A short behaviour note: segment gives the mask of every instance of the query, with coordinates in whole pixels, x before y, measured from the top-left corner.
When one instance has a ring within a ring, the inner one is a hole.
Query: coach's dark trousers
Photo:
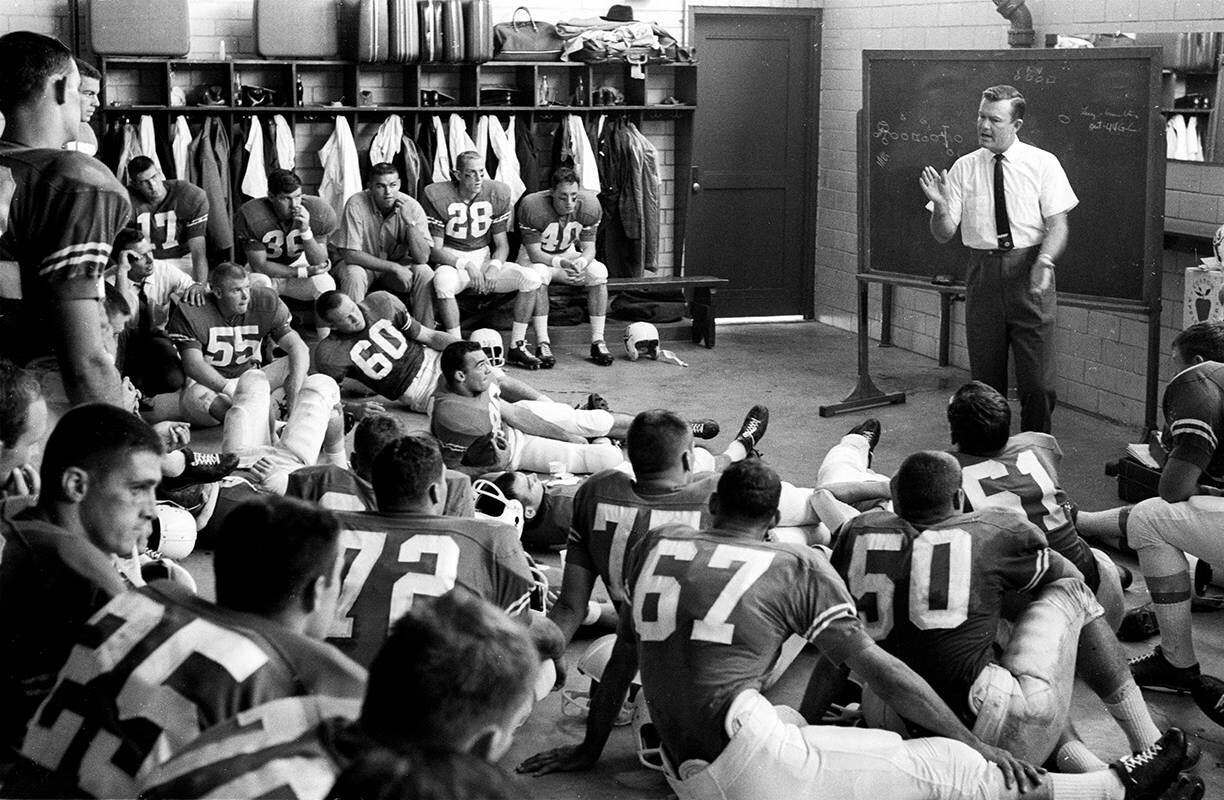
[[[1043,292],[1037,293],[1030,286],[1030,270],[1040,250],[1035,246],[1007,251],[971,250],[967,278],[966,305],[966,336],[972,377],[990,385],[1006,396],[1008,389],[1008,351],[1010,347],[1015,359],[1015,371],[1021,407],[1021,431],[1050,432],[1052,412],[1056,403],[1055,385],[1056,371],[1054,340],[1057,303],[1054,282]]]

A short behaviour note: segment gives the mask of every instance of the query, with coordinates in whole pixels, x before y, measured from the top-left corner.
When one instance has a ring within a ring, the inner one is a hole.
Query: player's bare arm
[[[81,296],[79,281],[67,281],[55,285],[54,315],[51,322],[55,346],[67,396],[73,405],[94,402],[120,404],[120,377],[112,358],[105,348],[99,333],[102,329],[103,309],[97,298]]]
[[[297,278],[297,269],[271,261],[267,258],[267,254],[262,243],[254,242],[246,251],[247,258],[249,267],[252,273],[264,274],[272,278]],[[309,273],[316,274],[322,270]],[[308,267],[308,271],[312,268]]]
[[[569,434],[559,426],[545,420],[525,408],[520,408],[504,400],[499,400],[503,420],[507,425],[527,434],[577,444],[585,444],[586,440],[581,437]]]
[[[186,376],[214,391],[220,393],[226,393],[228,380],[205,360],[202,349],[193,347],[180,348],[180,355]]]
[[[193,277],[197,285],[201,287],[201,293],[207,284],[209,268],[206,251],[206,240],[204,236],[196,236],[187,240],[187,245],[192,264]]]
[[[571,561],[567,561],[563,573],[561,588],[557,600],[549,611],[548,616],[559,628],[567,644],[571,641],[587,612],[588,605],[595,585],[596,573]]]
[[[1180,502],[1186,500],[1194,495],[1202,493],[1199,487],[1199,482],[1202,477],[1202,470],[1197,465],[1171,454],[1165,463],[1161,471],[1158,489],[1161,499],[1170,503]]]
[[[934,167],[926,166],[920,176],[919,183],[926,197],[932,202],[933,206],[930,222],[930,229],[934,238],[941,243],[949,241],[955,233],[958,223],[949,216],[947,205],[947,187],[948,175],[947,170],[937,171]]]
[[[310,226],[311,215],[304,202],[294,207],[292,219],[295,227],[299,232],[301,241],[310,267],[321,266],[329,266],[326,242],[326,237],[320,238],[315,237]],[[317,274],[323,270],[316,272],[311,272],[312,275]]]
[[[308,347],[297,332],[290,329],[275,342],[287,353],[289,361],[289,369],[284,385],[287,407],[292,409],[302,385],[309,371],[310,361],[310,356]]]
[[[448,345],[461,339],[441,330],[431,330],[427,329],[422,326],[415,338],[416,341],[440,352]]]
[[[509,251],[508,235],[504,232],[492,233],[493,244],[491,250],[490,260],[502,262],[508,257]]]

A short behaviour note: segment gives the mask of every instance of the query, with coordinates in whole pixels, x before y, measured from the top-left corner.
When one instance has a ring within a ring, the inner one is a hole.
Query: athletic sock
[[[1152,608],[1158,621],[1161,639],[1161,649],[1167,661],[1175,667],[1187,667],[1197,663],[1191,635],[1191,583],[1184,556],[1178,551],[1164,552],[1166,548],[1144,547],[1139,550],[1140,565],[1143,570],[1148,588],[1153,601]]]
[[[1108,765],[1088,749],[1082,741],[1073,740],[1063,744],[1057,751],[1056,760],[1060,772],[1071,773],[1081,773],[1094,772],[1107,769]]]
[[[1108,699],[1103,699],[1110,714],[1119,724],[1126,736],[1132,751],[1139,752],[1154,744],[1159,740],[1161,733],[1151,718],[1150,711],[1145,702],[1141,691],[1132,679],[1128,678],[1123,686]]]
[[[532,317],[532,326],[536,335],[537,343],[548,343],[550,340],[548,329],[548,314],[543,315],[536,315]]]
[[[526,333],[528,326],[525,322],[521,323],[517,321],[512,322],[511,337],[511,348],[517,343],[526,340]]]
[[[742,442],[737,439],[733,441],[728,445],[723,454],[729,457],[732,462],[737,462],[747,458],[748,452]]]
[[[343,439],[336,445],[325,449],[323,453],[323,459],[324,463],[337,466],[344,469],[349,469],[349,462]]]
[[[606,315],[596,316],[592,315],[588,318],[591,326],[591,339],[592,343],[606,339],[605,338]]]
[[[1125,800],[1125,788],[1113,770],[1106,770],[1079,774],[1071,774],[1048,772],[1044,777],[1051,785],[1051,793],[1053,800]]]
[[[455,327],[446,329],[446,333],[457,338],[462,338],[461,329],[458,325]]]

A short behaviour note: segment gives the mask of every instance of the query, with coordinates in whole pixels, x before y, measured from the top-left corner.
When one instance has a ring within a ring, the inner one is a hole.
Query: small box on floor
[[[1118,486],[1118,498],[1126,502],[1135,503],[1157,496],[1160,477],[1160,471],[1141,463],[1129,455],[1106,465],[1106,476],[1117,476]]]

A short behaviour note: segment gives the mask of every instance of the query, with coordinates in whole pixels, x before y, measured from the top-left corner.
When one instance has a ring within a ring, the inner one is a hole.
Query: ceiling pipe
[[[1036,37],[1032,24],[1032,15],[1025,5],[1025,0],[991,0],[996,7],[996,11],[1011,23],[1008,33],[1008,43],[1011,48],[1030,48],[1034,46]]]

